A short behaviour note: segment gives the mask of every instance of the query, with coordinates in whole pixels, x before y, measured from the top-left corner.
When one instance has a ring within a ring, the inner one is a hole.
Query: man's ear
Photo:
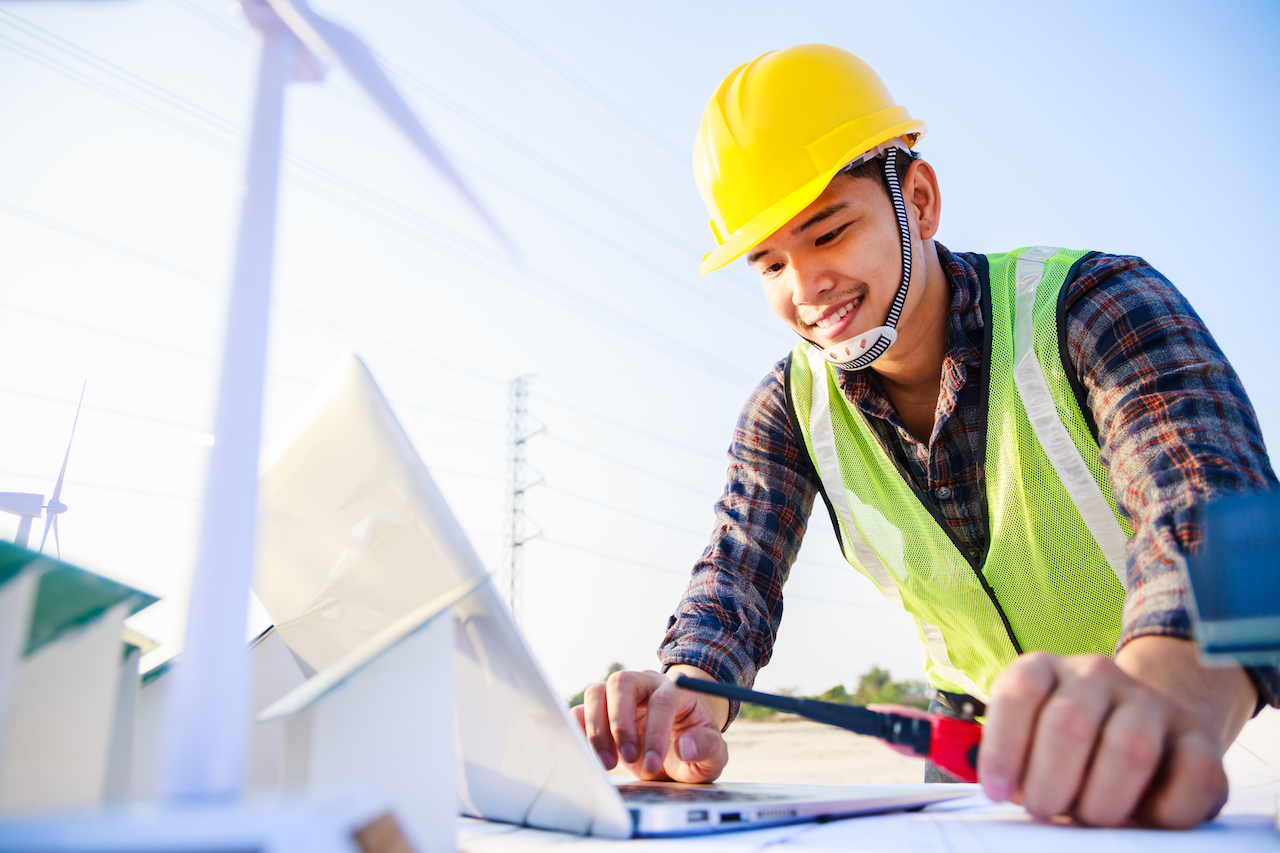
[[[903,187],[904,202],[913,209],[918,222],[920,239],[925,240],[931,239],[937,232],[940,222],[941,200],[936,174],[928,162],[922,160],[914,160],[904,176]]]

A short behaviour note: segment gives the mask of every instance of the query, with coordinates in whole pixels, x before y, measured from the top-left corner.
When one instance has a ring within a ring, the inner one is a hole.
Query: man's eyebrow
[[[849,206],[848,202],[835,202],[820,210],[809,219],[791,231],[792,235],[797,235],[830,217]],[[747,256],[748,263],[753,264],[757,260],[770,252],[767,248],[752,253]]]
[[[841,210],[845,209],[849,206],[847,202],[836,202],[823,208],[802,224],[792,230],[792,235],[797,235],[803,232],[807,229],[825,220]]]

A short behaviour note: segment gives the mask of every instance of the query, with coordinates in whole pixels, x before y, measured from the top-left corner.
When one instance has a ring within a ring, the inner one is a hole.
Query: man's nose
[[[796,263],[791,264],[793,302],[797,305],[811,304],[820,301],[823,294],[830,290],[836,284],[836,278],[832,270],[825,265]]]

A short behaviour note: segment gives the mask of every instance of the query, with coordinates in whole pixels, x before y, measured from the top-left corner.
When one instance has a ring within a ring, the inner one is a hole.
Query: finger
[[[1163,828],[1182,829],[1191,828],[1214,816],[1226,802],[1228,783],[1217,746],[1210,737],[1197,729],[1188,729],[1173,739],[1166,761],[1138,815],[1146,822]]]
[[[1036,720],[1043,703],[1058,682],[1056,659],[1046,654],[1031,653],[1019,657],[994,681],[987,707],[986,722],[978,758],[978,774],[986,795],[994,801],[1004,801],[1016,794],[1022,779],[1024,766]]]
[[[1134,813],[1161,763],[1169,723],[1167,711],[1160,703],[1140,699],[1126,702],[1114,710],[1106,722],[1074,812],[1074,817],[1082,823],[1100,826],[1117,826],[1124,822]]]
[[[607,771],[617,766],[618,759],[617,748],[610,728],[608,714],[608,705],[605,685],[597,683],[588,686],[584,693],[584,704],[575,710],[584,726],[589,742],[600,758],[602,764]]]
[[[648,697],[643,745],[642,765],[646,778],[653,778],[659,776],[663,770],[669,745],[679,697],[678,691],[673,682],[659,675],[662,682]]]
[[[667,775],[675,781],[691,783],[702,783],[714,781],[722,772],[728,761],[728,748],[720,732],[711,727],[697,727],[673,732],[671,744],[664,765]]]
[[[622,761],[632,767],[633,774],[641,754],[636,722],[638,706],[647,699],[653,687],[645,685],[645,674],[629,671],[621,671],[610,676],[606,683],[607,714],[611,733]]]
[[[1099,657],[1097,665],[1091,661],[1084,665],[1085,673],[1070,675],[1063,679],[1042,707],[1036,725],[1021,785],[1022,805],[1039,818],[1069,813],[1078,796],[1102,729],[1115,701],[1112,682],[1096,672],[1097,668],[1111,665],[1107,659]]]

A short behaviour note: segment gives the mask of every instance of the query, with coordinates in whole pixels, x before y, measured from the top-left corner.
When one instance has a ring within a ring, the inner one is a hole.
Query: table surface
[[[1272,812],[1227,813],[1193,831],[1181,832],[1132,828],[1100,829],[1034,821],[1021,807],[993,803],[980,796],[936,805],[919,812],[878,815],[684,838],[613,840],[585,837],[471,819],[460,820],[458,842],[459,853],[682,853],[751,853],[782,844],[817,850],[935,853],[1073,853],[1086,849],[1090,853],[1209,853],[1247,853],[1280,851],[1280,834],[1276,832],[1274,810],[1276,790],[1272,790]]]
[[[816,850],[871,851],[878,853],[1138,853],[1255,853],[1280,853],[1280,834],[1276,828],[1280,789],[1280,712],[1268,710],[1249,724],[1223,760],[1231,785],[1231,796],[1220,817],[1192,831],[1182,832],[1131,828],[1108,830],[1034,821],[1021,807],[993,803],[980,796],[937,804],[919,812],[857,817],[823,823],[810,823],[684,838],[611,841],[464,818],[459,822],[458,853],[752,853],[781,843]]]

